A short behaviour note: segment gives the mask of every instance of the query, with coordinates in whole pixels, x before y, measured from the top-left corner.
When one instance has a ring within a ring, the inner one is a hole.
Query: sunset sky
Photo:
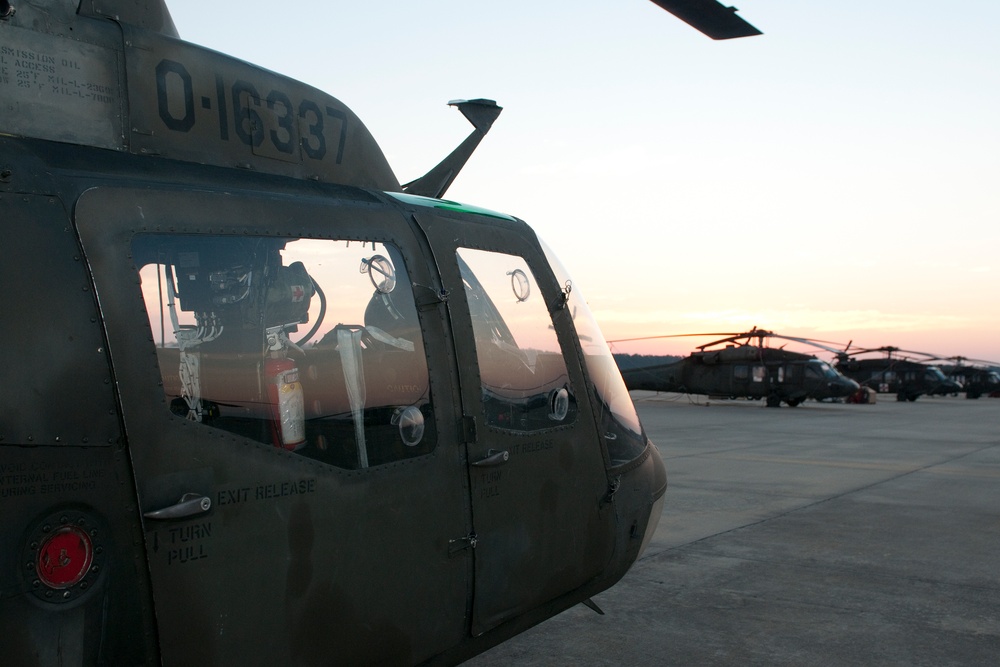
[[[491,97],[506,109],[446,196],[522,217],[555,249],[583,292],[608,339],[708,331],[741,331],[754,327],[872,347],[888,345],[937,353],[1000,360],[1000,43],[1000,2],[967,0],[951,6],[925,0],[821,3],[786,0],[745,0],[739,13],[765,35],[716,43],[646,0],[511,0],[501,4],[451,0],[356,2],[306,0],[297,2],[167,0],[181,37],[297,78],[338,97],[355,111],[377,138],[402,183],[424,174],[466,136],[472,127],[446,101],[457,98]],[[615,345],[616,351],[685,354],[702,341],[673,340],[653,345]]]

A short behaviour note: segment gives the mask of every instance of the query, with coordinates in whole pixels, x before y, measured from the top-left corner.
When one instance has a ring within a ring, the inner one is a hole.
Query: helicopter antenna
[[[402,186],[403,192],[440,199],[445,193],[487,133],[503,109],[493,100],[481,99],[453,100],[447,104],[457,107],[476,129],[448,156],[423,176],[407,183]]]

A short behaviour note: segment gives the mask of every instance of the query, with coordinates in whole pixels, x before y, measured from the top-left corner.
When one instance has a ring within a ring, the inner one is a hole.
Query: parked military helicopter
[[[918,355],[927,361],[939,358],[932,354],[901,349],[893,346],[885,346],[877,348],[856,348],[849,345],[843,350],[830,349],[837,354],[836,370],[879,393],[895,393],[898,401],[915,401],[922,395],[942,395],[955,394],[963,390],[958,382],[948,379],[938,367],[903,355]],[[869,354],[879,354],[879,357],[857,358]]]
[[[1000,367],[1000,363],[957,356],[938,360],[951,362],[946,364],[941,364],[940,369],[950,380],[959,383],[963,388],[968,399],[978,399],[984,394],[990,395],[1000,391],[1000,373],[995,369]]]
[[[362,121],[337,99],[289,78],[181,41],[163,1],[0,0],[0,204],[5,237],[0,316],[11,347],[0,393],[0,665],[386,664],[459,662],[605,589],[621,578],[654,532],[664,499],[666,475],[578,288],[527,225],[516,218],[439,199],[501,110],[492,100],[454,102],[476,128],[462,146],[424,177],[402,187]]]
[[[840,374],[827,363],[812,355],[767,346],[765,342],[773,338],[807,343],[807,339],[784,336],[754,327],[751,331],[739,333],[684,334],[680,336],[726,336],[697,347],[697,351],[677,362],[648,366],[622,369],[622,374],[628,389],[680,392],[732,398],[764,399],[768,407],[779,407],[782,401],[793,408],[807,399],[823,399],[848,397],[859,389],[858,384]],[[723,349],[711,349],[724,344]]]

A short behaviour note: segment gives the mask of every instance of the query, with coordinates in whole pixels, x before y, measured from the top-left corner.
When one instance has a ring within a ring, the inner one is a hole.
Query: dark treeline
[[[679,361],[683,357],[672,355],[651,355],[629,354],[613,354],[614,358],[620,370],[656,366]]]

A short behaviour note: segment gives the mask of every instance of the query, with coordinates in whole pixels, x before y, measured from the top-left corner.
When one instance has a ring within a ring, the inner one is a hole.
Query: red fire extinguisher
[[[264,372],[271,412],[271,425],[274,445],[289,450],[296,450],[305,444],[305,417],[303,389],[299,379],[299,372],[294,361],[286,357],[286,346],[284,342],[287,338],[282,331],[273,333],[269,329],[267,338],[269,345],[268,355],[264,363]]]

